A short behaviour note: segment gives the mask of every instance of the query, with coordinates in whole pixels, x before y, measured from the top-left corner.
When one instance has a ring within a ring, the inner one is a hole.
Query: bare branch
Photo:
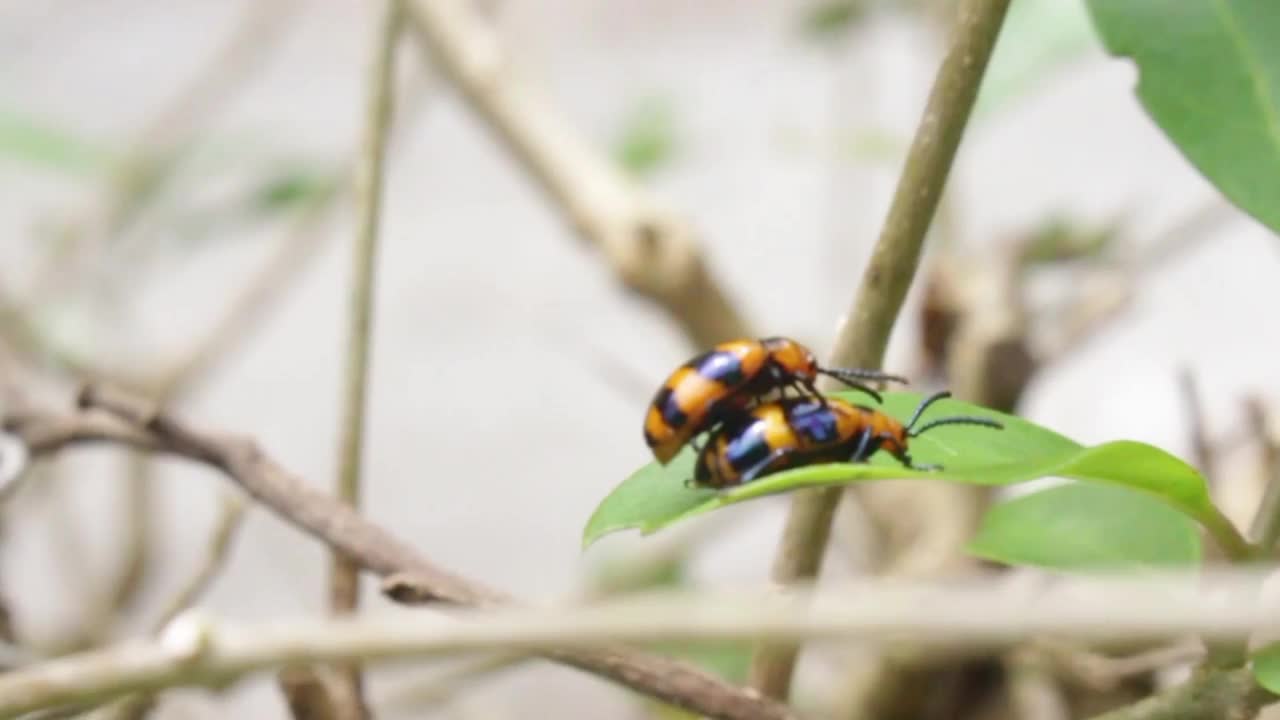
[[[1261,451],[1266,487],[1257,512],[1250,529],[1250,538],[1267,551],[1273,550],[1280,541],[1280,445],[1270,430],[1268,415],[1264,403],[1256,398],[1250,398],[1247,406],[1252,430]]]
[[[293,720],[341,720],[331,699],[342,692],[336,686],[340,681],[327,667],[311,667],[291,666],[282,669],[277,674],[277,683],[284,695]]]
[[[420,39],[440,68],[582,237],[600,251],[624,286],[658,304],[679,323],[685,335],[699,348],[729,339],[753,334],[707,267],[687,223],[630,181],[606,159],[584,143],[550,103],[514,73],[494,32],[470,4],[437,0],[411,0],[410,17]]]
[[[830,364],[839,366],[880,367],[891,331],[919,263],[926,232],[930,226],[1010,0],[966,0],[958,5],[954,39],[939,69],[884,226],[850,310],[836,339]],[[774,581],[785,585],[816,576],[827,546],[833,515],[843,490],[838,488],[796,492],[773,569]],[[799,648],[795,647],[761,648],[752,662],[751,685],[772,697],[787,697]]]
[[[1067,636],[1104,644],[1142,642],[1197,633],[1209,638],[1241,640],[1252,633],[1280,631],[1280,593],[1247,602],[1266,573],[1196,573],[1134,578],[1107,576],[1055,580],[1032,586],[1018,582],[856,582],[832,588],[781,595],[770,590],[676,591],[630,596],[610,601],[530,609],[510,608],[275,621],[255,626],[226,625],[188,613],[169,626],[158,641],[137,642],[56,659],[0,675],[0,717],[49,706],[102,699],[127,691],[224,682],[255,671],[297,663],[353,660],[372,662],[479,652],[586,653],[588,648],[611,642],[704,641],[755,638],[784,642],[815,638],[909,644],[963,655],[1021,643],[1032,635]],[[1249,683],[1246,696],[1259,703],[1271,699]]]
[[[1194,465],[1212,482],[1215,459],[1213,448],[1204,419],[1205,413],[1197,383],[1193,374],[1189,368],[1183,368],[1179,374],[1179,385],[1183,395],[1186,415],[1190,428],[1190,438]]]
[[[244,520],[249,505],[238,495],[227,493],[222,498],[219,515],[208,542],[204,559],[184,585],[169,599],[153,627],[154,632],[159,633],[182,612],[192,607],[206,591],[226,563],[234,539]]]
[[[247,438],[199,431],[162,412],[152,402],[119,389],[88,387],[81,394],[82,413],[58,416],[33,412],[5,417],[3,427],[23,438],[34,456],[46,456],[68,445],[109,442],[181,456],[220,469],[250,495],[289,522],[357,561],[363,569],[384,576],[405,571],[429,585],[433,597],[448,603],[470,606],[494,606],[514,602],[508,595],[444,570],[380,527],[278,465]],[[787,708],[691,665],[622,646],[588,650],[559,649],[546,652],[546,657],[612,680],[647,695],[710,717],[747,720],[771,720],[792,717]]]

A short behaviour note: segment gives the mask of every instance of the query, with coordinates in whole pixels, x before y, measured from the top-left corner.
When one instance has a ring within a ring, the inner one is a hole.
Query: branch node
[[[160,643],[178,662],[187,663],[193,662],[205,656],[213,647],[214,622],[202,612],[193,609],[180,615],[165,627],[160,636]]]
[[[380,592],[389,599],[399,604],[408,605],[424,605],[444,601],[443,597],[436,592],[432,590],[431,583],[420,578],[411,573],[395,573],[387,577],[381,582]]]

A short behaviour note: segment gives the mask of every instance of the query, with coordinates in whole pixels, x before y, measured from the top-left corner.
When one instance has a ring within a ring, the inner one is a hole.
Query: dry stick
[[[1058,580],[1033,589],[1021,583],[905,582],[867,581],[782,596],[768,590],[670,591],[600,603],[428,613],[276,620],[256,625],[225,624],[194,613],[178,618],[158,640],[129,643],[36,664],[0,676],[0,718],[28,709],[99,699],[133,689],[221,683],[257,670],[308,661],[326,662],[355,658],[378,660],[483,652],[540,651],[550,647],[585,649],[609,642],[720,641],[742,638],[856,640],[875,642],[901,640],[931,648],[940,657],[963,657],[1022,642],[1029,636],[1048,634],[1118,644],[1197,632],[1220,640],[1280,629],[1280,596],[1241,606],[1235,599],[1266,577],[1264,573],[1183,574],[1129,579],[1117,576]]]
[[[201,432],[161,412],[153,402],[124,391],[90,386],[81,395],[82,406],[107,411],[58,416],[29,413],[7,417],[3,426],[23,438],[35,456],[48,455],[69,444],[106,442],[177,455],[215,467],[276,514],[358,562],[362,568],[381,576],[409,572],[426,585],[435,600],[465,606],[492,606],[513,603],[510,596],[440,568],[417,551],[337,500],[315,489],[270,459],[249,438]],[[542,653],[547,657],[614,681],[649,696],[709,717],[737,720],[777,720],[794,717],[785,705],[769,700],[692,665],[621,645],[598,649],[555,649]]]
[[[602,253],[622,284],[666,309],[693,344],[701,348],[729,339],[753,334],[706,266],[689,226],[621,173],[609,160],[587,145],[543,95],[514,75],[495,33],[471,4],[441,0],[409,0],[411,24],[439,67],[583,238]]]
[[[236,536],[244,521],[249,504],[236,493],[223,495],[218,519],[210,536],[203,561],[189,578],[168,601],[152,626],[153,633],[159,633],[182,612],[193,606],[206,591],[225,564]]]
[[[939,70],[882,231],[853,304],[837,338],[831,361],[834,366],[880,367],[888,339],[919,262],[923,242],[937,206],[1010,0],[965,0],[959,5],[954,38]],[[775,582],[785,585],[816,576],[827,545],[832,519],[843,490],[835,488],[797,492],[794,497],[773,571]],[[795,646],[761,647],[752,661],[750,685],[773,698],[787,697],[799,648]]]
[[[402,24],[403,8],[401,0],[384,0],[375,40],[374,57],[369,69],[364,132],[356,179],[357,228],[352,250],[352,290],[349,303],[349,332],[343,386],[336,497],[356,509],[360,506],[364,430],[367,408],[368,370],[374,310],[375,275],[388,129],[393,111],[395,57]],[[359,603],[359,567],[350,559],[336,552],[332,559],[330,582],[330,606],[336,614],[354,613]],[[370,716],[359,666],[353,665],[337,668],[341,693],[335,698],[339,718],[359,720]]]
[[[1179,373],[1178,378],[1184,401],[1185,413],[1190,426],[1189,436],[1192,447],[1193,463],[1212,484],[1215,460],[1213,447],[1204,421],[1205,411],[1201,399],[1198,384],[1191,369],[1183,367]]]
[[[1280,539],[1280,446],[1271,434],[1265,404],[1257,397],[1248,399],[1246,406],[1255,438],[1259,444],[1262,454],[1262,463],[1267,485],[1250,529],[1250,539],[1259,545],[1263,551],[1269,554],[1275,550]]]

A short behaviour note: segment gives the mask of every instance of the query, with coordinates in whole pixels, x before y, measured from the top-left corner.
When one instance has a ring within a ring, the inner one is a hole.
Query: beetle
[[[761,397],[775,390],[795,389],[800,393],[822,398],[814,385],[819,375],[832,377],[881,401],[881,396],[864,382],[871,381],[908,382],[904,378],[876,370],[822,367],[808,348],[793,340],[781,337],[757,339],[742,339],[722,343],[684,363],[671,374],[657,391],[647,409],[644,424],[644,440],[659,462],[665,465],[696,435],[712,428],[728,416],[745,412]]]
[[[938,465],[916,465],[909,455],[910,440],[934,428],[946,425],[972,425],[1003,429],[1003,424],[990,418],[971,416],[949,416],[935,419],[916,427],[924,411],[935,402],[951,395],[949,391],[941,391],[922,400],[906,424],[881,411],[837,398],[826,398],[826,402],[807,398],[791,398],[763,404],[729,422],[713,436],[699,453],[692,479],[685,484],[698,487],[724,488],[744,484],[787,468],[827,462],[864,462],[880,449],[888,452],[909,469],[926,471],[943,469]]]

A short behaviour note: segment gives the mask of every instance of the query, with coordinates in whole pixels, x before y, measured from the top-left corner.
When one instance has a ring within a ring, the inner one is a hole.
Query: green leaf
[[[113,149],[98,145],[41,119],[37,119],[0,109],[0,156],[15,158],[28,163],[44,166],[65,172],[85,174],[99,171],[116,160],[117,154]]]
[[[624,124],[615,148],[615,157],[622,166],[637,176],[643,176],[652,173],[671,160],[676,150],[676,132],[673,112],[669,103],[663,100],[652,98],[639,103],[630,113]]]
[[[854,26],[866,16],[868,10],[866,0],[825,0],[805,10],[801,20],[800,27],[803,35],[813,40],[824,41],[845,35]]]
[[[1253,654],[1252,663],[1252,671],[1255,679],[1260,686],[1273,693],[1280,693],[1280,643],[1272,643],[1260,649]]]
[[[1280,231],[1280,203],[1275,202],[1280,190],[1280,3],[1256,0],[1181,0],[1172,3],[1147,0],[1088,0],[1095,26],[1110,53],[1133,58],[1140,70],[1137,94],[1147,111],[1193,165],[1233,203],[1274,230]]]
[[[1028,565],[1067,570],[1097,570],[1182,567],[1198,565],[1201,557],[1200,531],[1189,518],[1148,495],[1119,486],[1074,482],[1042,490],[995,505],[986,513],[977,534],[968,545],[968,551],[980,557],[1013,565]]]
[[[689,662],[730,682],[741,685],[746,682],[753,646],[752,641],[708,641],[697,643],[673,643],[650,645],[649,649],[655,653]]]
[[[251,190],[248,204],[253,212],[268,214],[291,209],[311,203],[333,191],[335,187],[334,172],[311,168],[286,168],[265,178],[259,185]]]
[[[1005,425],[1005,430],[959,426],[944,426],[912,441],[912,455],[918,463],[942,463],[943,471],[915,471],[905,469],[885,453],[878,453],[866,464],[831,463],[791,469],[724,491],[685,488],[684,481],[691,476],[694,453],[688,447],[666,467],[651,463],[635,472],[603,500],[588,522],[584,534],[584,547],[607,533],[636,528],[646,535],[684,518],[693,517],[730,504],[802,488],[897,478],[918,478],[989,485],[1005,485],[1045,477],[1060,477],[1121,485],[1146,492],[1205,524],[1220,539],[1233,532],[1209,499],[1204,480],[1193,467],[1157,448],[1139,442],[1119,441],[1086,448],[1054,432],[1017,417],[949,399],[933,406],[925,418],[956,414],[979,415],[997,419]],[[917,393],[887,392],[882,410],[900,419],[908,418],[921,397]],[[855,402],[866,402],[864,394],[848,392],[833,394]]]

